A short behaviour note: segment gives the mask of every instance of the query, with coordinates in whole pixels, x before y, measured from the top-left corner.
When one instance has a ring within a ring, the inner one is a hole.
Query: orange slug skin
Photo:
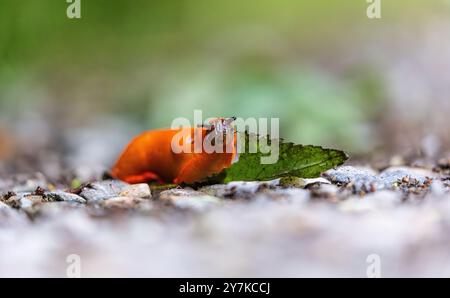
[[[236,152],[234,148],[232,153],[208,153],[204,152],[198,153],[194,153],[193,144],[191,145],[192,153],[174,153],[171,147],[172,139],[182,129],[159,129],[145,132],[133,139],[121,155],[112,169],[112,176],[123,181],[130,183],[143,183],[152,181],[156,181],[160,183],[173,183],[178,184],[183,182],[188,183],[198,182],[230,166],[234,159]],[[202,141],[208,132],[205,128],[191,128],[183,131],[190,134],[190,140],[193,140],[196,133],[201,133]]]

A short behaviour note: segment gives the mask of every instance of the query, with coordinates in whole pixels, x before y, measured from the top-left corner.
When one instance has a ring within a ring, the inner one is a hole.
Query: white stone
[[[126,197],[120,196],[122,197],[116,197],[101,201],[100,205],[107,207],[114,207],[131,208],[142,202],[143,200],[139,198],[133,197]]]
[[[145,183],[141,183],[143,184],[137,184],[131,185],[120,191],[119,196],[127,197],[144,198],[151,198],[151,191],[149,185]]]
[[[198,211],[203,211],[215,206],[219,205],[223,202],[219,198],[212,196],[206,194],[201,192],[187,189],[172,189],[163,192],[159,195],[160,200],[167,201],[176,206],[180,208],[187,209],[192,209]]]

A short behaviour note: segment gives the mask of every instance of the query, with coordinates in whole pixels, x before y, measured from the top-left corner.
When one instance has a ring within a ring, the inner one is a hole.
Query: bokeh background
[[[434,158],[448,151],[450,138],[450,2],[446,0],[382,0],[382,19],[370,20],[365,14],[368,4],[365,0],[315,1],[287,0],[132,0],[82,0],[82,19],[68,19],[66,15],[67,2],[63,0],[0,0],[0,176],[40,171],[52,180],[70,174],[85,179],[98,175],[112,163],[121,149],[133,136],[142,130],[169,126],[173,119],[181,116],[192,118],[194,109],[202,109],[205,116],[280,117],[282,137],[296,142],[330,146],[347,150],[353,157],[381,155],[390,156],[424,155]]]

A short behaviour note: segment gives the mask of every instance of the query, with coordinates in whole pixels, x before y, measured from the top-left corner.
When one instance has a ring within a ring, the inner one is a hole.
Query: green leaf
[[[261,181],[270,180],[282,177],[291,176],[306,178],[315,178],[320,176],[320,174],[327,170],[343,164],[348,158],[346,154],[342,151],[331,149],[325,149],[319,146],[305,145],[297,145],[292,143],[279,140],[279,158],[275,163],[269,164],[262,164],[260,158],[271,154],[262,154],[259,150],[265,146],[262,144],[271,144],[271,141],[268,143],[266,138],[258,138],[257,147],[257,153],[248,153],[249,142],[253,137],[245,134],[245,152],[239,154],[239,160],[230,167],[224,170],[220,173],[208,179],[209,182],[218,183],[227,183],[233,181]]]

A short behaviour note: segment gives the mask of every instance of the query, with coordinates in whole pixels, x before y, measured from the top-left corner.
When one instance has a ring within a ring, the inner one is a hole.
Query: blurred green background
[[[85,145],[101,135],[88,137],[85,143],[67,142],[78,128],[88,130],[101,124],[118,133],[117,127],[129,127],[129,137],[140,130],[169,126],[174,118],[182,116],[193,118],[193,109],[202,109],[205,116],[280,117],[281,135],[292,141],[340,147],[354,153],[367,153],[379,148],[385,150],[418,147],[422,138],[431,132],[445,142],[449,132],[445,114],[448,107],[448,66],[449,34],[450,3],[444,0],[382,0],[382,18],[378,20],[367,19],[366,12],[368,4],[365,0],[315,1],[287,0],[165,0],[81,0],[82,19],[68,19],[66,15],[66,0],[0,0],[0,124],[5,134],[33,140],[34,151],[42,145],[57,150],[61,142],[67,143],[62,151]],[[438,106],[434,111],[440,115],[430,117],[431,111],[420,108],[423,103]],[[436,121],[427,126],[431,117]]]

